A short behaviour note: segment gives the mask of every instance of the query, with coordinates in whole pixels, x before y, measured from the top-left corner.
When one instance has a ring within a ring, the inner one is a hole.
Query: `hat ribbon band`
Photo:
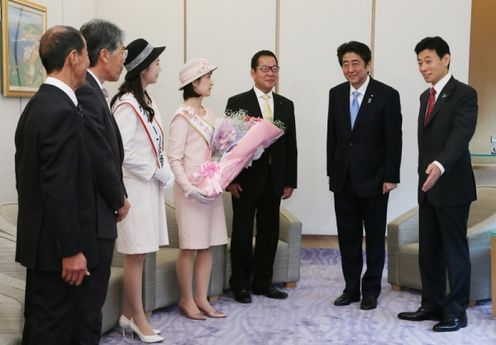
[[[124,66],[128,72],[131,71],[139,65],[151,54],[153,50],[153,46],[152,45],[148,43],[141,53],[136,56],[133,60]]]

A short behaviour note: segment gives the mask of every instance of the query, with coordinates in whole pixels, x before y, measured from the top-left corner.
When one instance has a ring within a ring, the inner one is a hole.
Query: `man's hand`
[[[240,197],[240,192],[244,191],[239,183],[234,183],[227,186],[227,190],[231,193],[234,198],[239,199]]]
[[[129,209],[131,206],[127,198],[126,197],[124,205],[119,209],[117,210],[116,215],[116,221],[119,222],[121,221],[127,216]]]
[[[62,260],[62,279],[70,285],[79,286],[82,282],[85,276],[91,275],[87,269],[87,261],[83,253],[82,252],[70,257],[64,257]]]
[[[284,187],[283,192],[283,193],[282,199],[287,199],[291,197],[293,192],[294,188],[290,187]]]
[[[382,193],[384,194],[388,193],[392,190],[398,187],[396,183],[384,182],[383,184],[383,188]]]
[[[432,188],[437,181],[441,175],[441,171],[437,165],[433,163],[429,164],[429,165],[426,170],[427,178],[422,187],[422,192],[426,192]]]

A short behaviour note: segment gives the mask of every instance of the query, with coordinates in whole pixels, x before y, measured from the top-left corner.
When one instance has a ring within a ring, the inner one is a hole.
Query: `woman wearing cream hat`
[[[142,281],[143,263],[146,253],[157,251],[159,246],[168,244],[167,225],[164,204],[164,187],[172,183],[173,177],[165,155],[162,122],[157,106],[146,90],[147,85],[156,83],[160,72],[159,56],[166,47],[154,47],[143,39],[136,39],[126,47],[128,54],[124,64],[127,71],[124,82],[110,103],[121,134],[124,148],[123,176],[129,199],[132,204],[128,216],[118,224],[117,250],[126,255],[124,265],[124,287],[125,293],[123,314],[118,321],[123,330],[129,328],[138,335],[142,342],[151,343],[165,340],[150,325],[144,313],[142,302]]]
[[[180,84],[179,89],[183,91],[184,103],[176,111],[171,122],[169,134],[168,157],[176,179],[174,187],[174,195],[176,210],[176,218],[178,225],[180,250],[176,264],[176,268],[180,291],[180,298],[178,305],[186,317],[196,320],[205,320],[206,316],[214,318],[223,318],[225,314],[214,309],[207,300],[207,295],[212,266],[212,246],[223,245],[227,243],[227,232],[222,197],[210,198],[200,189],[196,186],[198,181],[195,175],[199,170],[201,164],[209,159],[210,145],[214,128],[215,116],[213,112],[202,105],[203,99],[209,96],[213,85],[211,76],[216,67],[210,64],[206,59],[197,58],[189,61],[183,66],[179,74]]]

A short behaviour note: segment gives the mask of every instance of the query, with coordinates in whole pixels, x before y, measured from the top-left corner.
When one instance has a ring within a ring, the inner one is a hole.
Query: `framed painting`
[[[46,7],[29,1],[21,0],[1,0],[2,42],[2,58],[3,66],[2,70],[3,92],[4,96],[27,97],[32,96],[43,82],[45,78],[45,72],[40,59],[38,50],[40,37],[47,30],[47,11]]]

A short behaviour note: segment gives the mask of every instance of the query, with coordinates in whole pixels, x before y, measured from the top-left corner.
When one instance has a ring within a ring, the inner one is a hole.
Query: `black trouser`
[[[350,178],[348,176],[341,192],[334,195],[335,210],[337,222],[339,246],[341,254],[343,275],[345,280],[345,286],[344,293],[360,296],[360,280],[363,264],[362,242],[363,238],[363,228],[365,228],[366,240],[366,257],[367,269],[361,281],[363,297],[371,295],[376,297],[380,295],[385,256],[385,236],[387,212],[387,206],[389,193],[383,194],[373,197],[359,197],[354,191]]]
[[[281,197],[275,194],[270,183],[266,183],[266,187],[261,194],[252,195],[242,191],[240,199],[232,198],[233,210],[233,225],[231,243],[231,258],[232,274],[230,280],[230,284],[233,289],[249,289],[251,285],[255,289],[264,289],[270,286],[272,281],[273,267],[279,236],[279,214]],[[255,215],[256,217],[256,235],[255,250],[253,250],[253,228]],[[253,274],[253,284],[249,283]]]
[[[91,275],[85,278],[81,287],[81,296],[84,301],[77,306],[77,316],[74,335],[74,344],[87,345],[98,345],[100,337],[102,325],[102,308],[106,298],[111,270],[111,265],[114,248],[115,240],[103,239],[98,239],[98,264],[89,271]]]
[[[74,331],[74,324],[77,305],[81,302],[80,297],[81,287],[69,286],[61,277],[61,272],[45,272],[28,269],[26,277],[26,285],[24,311],[25,320],[22,343],[24,345],[62,345],[73,344],[72,339]]]
[[[469,213],[470,203],[452,207],[437,208],[430,204],[427,195],[419,209],[419,262],[422,284],[422,306],[441,312],[448,318],[463,316],[469,302],[471,266],[468,245],[466,236],[467,232],[467,222]],[[448,275],[450,292],[446,295],[446,271]]]

